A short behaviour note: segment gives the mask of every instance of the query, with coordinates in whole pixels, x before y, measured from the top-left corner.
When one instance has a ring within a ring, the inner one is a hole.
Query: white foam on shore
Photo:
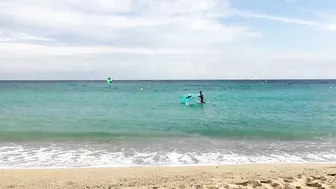
[[[225,150],[218,150],[199,152],[179,152],[175,150],[169,151],[150,151],[146,150],[138,151],[134,149],[120,149],[116,150],[98,149],[91,146],[83,146],[80,148],[67,148],[63,146],[35,147],[30,147],[19,145],[12,145],[10,146],[0,146],[0,168],[5,169],[45,169],[70,168],[115,167],[155,166],[198,166],[232,164],[270,163],[325,163],[336,162],[336,155],[333,151],[313,153],[313,152],[298,153],[294,152],[274,151],[274,153],[255,154],[239,153],[229,152]]]

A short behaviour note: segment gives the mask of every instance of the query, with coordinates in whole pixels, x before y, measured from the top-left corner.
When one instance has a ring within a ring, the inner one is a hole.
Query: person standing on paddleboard
[[[202,92],[203,91],[200,91],[200,95],[199,95],[201,102],[202,103],[206,103],[204,102],[204,98]]]

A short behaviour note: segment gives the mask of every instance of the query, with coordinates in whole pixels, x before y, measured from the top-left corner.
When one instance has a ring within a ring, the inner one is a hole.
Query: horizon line
[[[325,78],[289,78],[283,79],[285,78],[278,79],[274,78],[270,79],[265,78],[261,78],[259,79],[113,79],[113,81],[329,81],[336,80],[336,78],[329,79]],[[71,79],[0,79],[1,82],[6,81],[107,81],[103,79],[77,79],[79,80]]]

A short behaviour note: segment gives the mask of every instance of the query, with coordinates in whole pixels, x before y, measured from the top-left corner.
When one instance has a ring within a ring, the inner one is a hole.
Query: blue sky
[[[222,79],[315,78],[336,78],[336,72],[336,34],[336,1],[328,0],[319,1],[314,0],[156,0],[13,0],[0,2],[0,79],[105,79],[110,76],[116,79]]]

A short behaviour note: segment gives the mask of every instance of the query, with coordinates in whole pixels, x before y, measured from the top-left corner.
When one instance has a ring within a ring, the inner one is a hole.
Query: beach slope
[[[68,189],[79,188],[81,189],[114,188],[210,188],[214,189],[219,188],[299,188],[336,188],[336,164],[311,164],[258,164],[236,165],[208,166],[182,167],[135,167],[113,168],[89,168],[67,169],[15,169],[17,170],[4,169],[0,170],[0,188],[25,188],[23,189],[36,188],[52,189],[57,188]]]

